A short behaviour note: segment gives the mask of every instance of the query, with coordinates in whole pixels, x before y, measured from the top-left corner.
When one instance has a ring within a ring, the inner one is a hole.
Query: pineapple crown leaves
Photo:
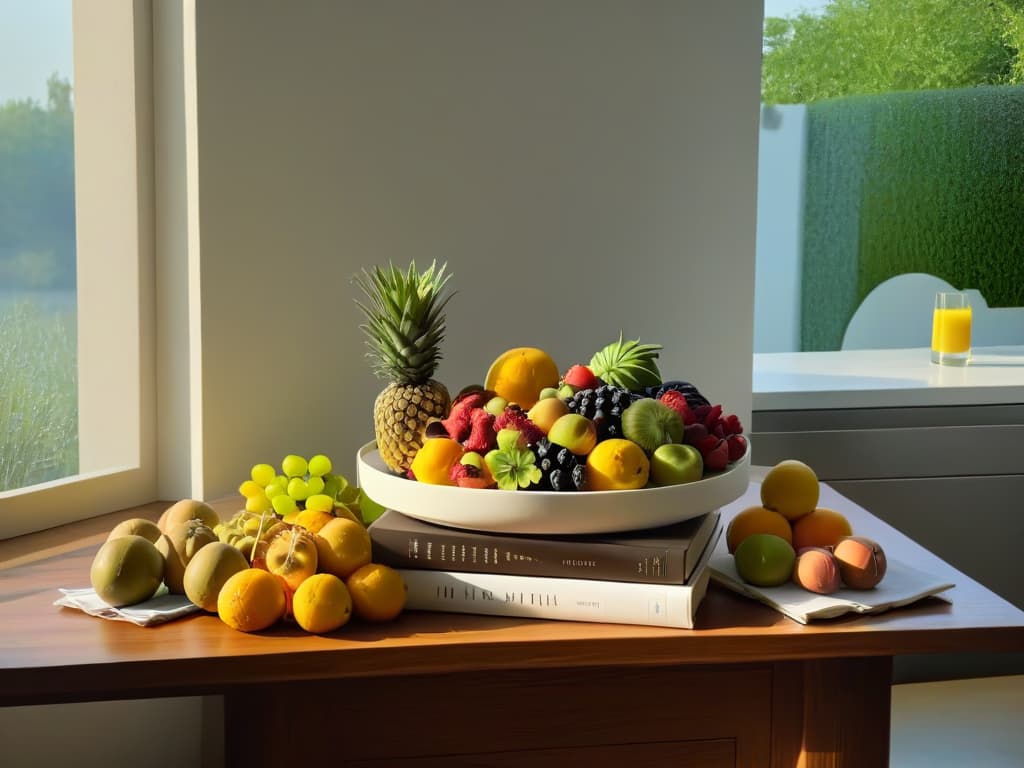
[[[618,341],[608,345],[593,355],[589,365],[594,374],[607,383],[630,390],[636,390],[661,384],[661,374],[655,361],[663,346],[652,344],[640,344],[639,339],[624,342],[621,330]]]
[[[437,267],[436,261],[420,273],[413,260],[405,272],[390,264],[386,267],[375,266],[370,272],[364,269],[353,280],[367,298],[366,302],[354,300],[367,321],[359,326],[367,338],[368,356],[375,374],[381,379],[403,383],[420,383],[431,378],[441,357],[440,347],[446,332],[444,309],[453,294],[444,292],[451,275],[446,273],[447,264]]]

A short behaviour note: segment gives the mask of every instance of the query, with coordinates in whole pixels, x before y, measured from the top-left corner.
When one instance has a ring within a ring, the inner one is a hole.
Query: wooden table
[[[1024,614],[852,503],[825,487],[823,500],[846,512],[856,532],[880,540],[890,556],[956,582],[951,604],[934,599],[874,617],[846,618],[804,626],[713,585],[698,615],[695,631],[408,612],[385,626],[352,623],[331,636],[311,636],[287,625],[251,636],[228,629],[215,616],[199,615],[150,629],[52,607],[57,587],[86,586],[91,558],[113,524],[138,512],[155,519],[166,504],[152,505],[0,543],[0,705],[11,705],[222,693],[225,703],[225,751],[229,765],[292,765],[326,756],[332,766],[562,766],[574,761],[589,765],[802,766],[885,766],[889,755],[891,657],[900,654],[961,651],[1007,652],[1024,650]],[[724,512],[733,513],[757,497],[757,484]]]

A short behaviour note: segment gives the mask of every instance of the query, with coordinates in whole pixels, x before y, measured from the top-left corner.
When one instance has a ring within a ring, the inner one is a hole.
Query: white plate
[[[725,471],[692,483],[634,490],[567,492],[541,491],[505,491],[497,489],[476,489],[420,483],[394,474],[384,463],[373,441],[357,451],[357,484],[377,503],[423,521],[453,527],[483,531],[530,534],[572,534],[616,532],[662,526],[699,516],[739,498],[748,488],[750,445],[743,457]]]

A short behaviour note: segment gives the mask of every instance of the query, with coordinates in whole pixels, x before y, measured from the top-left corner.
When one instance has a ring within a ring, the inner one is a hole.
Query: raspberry
[[[470,433],[462,443],[465,449],[483,454],[497,446],[496,433],[493,426],[495,419],[493,415],[481,408],[476,408],[470,415]]]
[[[726,441],[713,435],[708,435],[700,440],[695,446],[701,453],[704,460],[704,466],[706,470],[715,471],[720,471],[725,469],[729,460],[729,455],[728,446]]]
[[[493,425],[493,429],[495,433],[505,428],[511,428],[519,431],[528,445],[536,444],[545,434],[535,425],[520,408],[507,407],[500,415],[495,418]]]
[[[726,439],[728,447],[728,459],[730,463],[738,460],[746,453],[747,447],[747,442],[746,438],[738,434],[730,434]]]
[[[477,467],[459,462],[452,465],[449,476],[452,481],[457,483],[460,478],[475,477],[480,477],[480,471]]]
[[[471,412],[475,409],[482,407],[487,402],[487,397],[485,393],[477,391],[473,391],[459,398],[453,405],[447,418],[441,422],[445,428],[449,437],[461,443],[469,435],[471,428]]]
[[[698,422],[684,426],[684,434],[683,441],[684,443],[696,446],[699,441],[707,437],[709,433],[703,423]]]
[[[684,395],[676,390],[669,390],[662,394],[658,399],[663,403],[677,412],[683,420],[684,425],[692,424],[696,422],[696,418]]]
[[[722,412],[722,405],[716,405],[712,406],[708,405],[704,406],[699,406],[693,411],[697,422],[703,423],[709,431],[713,431],[721,416]]]
[[[731,414],[724,417],[721,422],[726,436],[731,435],[740,435],[743,431],[743,426],[738,418],[735,414]]]

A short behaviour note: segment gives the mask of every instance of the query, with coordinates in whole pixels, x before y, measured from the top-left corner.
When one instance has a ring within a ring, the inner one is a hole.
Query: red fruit
[[[462,396],[454,403],[447,418],[441,422],[445,428],[450,438],[460,442],[466,439],[471,429],[471,415],[472,411],[483,406],[488,398],[486,393],[479,391],[473,391]]]
[[[535,444],[545,435],[537,425],[530,421],[525,412],[517,407],[507,407],[494,421],[493,428],[496,433],[504,428],[511,428],[519,431],[527,444]]]
[[[696,446],[699,441],[708,436],[708,431],[703,423],[698,422],[684,426],[684,436],[683,441],[684,443]]]
[[[701,452],[704,462],[704,469],[710,471],[720,471],[725,469],[728,463],[728,446],[726,441],[713,435],[708,435],[697,442],[695,446]]]
[[[484,489],[489,487],[488,481],[482,477],[461,477],[456,480],[456,485],[459,487]]]
[[[578,389],[595,389],[601,385],[597,377],[589,367],[585,365],[578,364],[570,367],[565,373],[563,377],[563,383],[568,384]]]
[[[495,416],[481,408],[476,408],[470,415],[471,426],[469,435],[462,443],[464,448],[468,451],[472,451],[484,454],[497,446],[496,432],[493,427]]]
[[[658,399],[663,403],[677,412],[683,420],[684,425],[695,424],[696,418],[693,412],[683,394],[675,390],[668,390]]]
[[[738,417],[734,414],[730,414],[722,418],[721,423],[726,435],[738,435],[743,433],[743,427]]]
[[[730,463],[738,460],[746,453],[748,442],[744,436],[737,434],[730,434],[726,439],[728,450],[728,459]]]

